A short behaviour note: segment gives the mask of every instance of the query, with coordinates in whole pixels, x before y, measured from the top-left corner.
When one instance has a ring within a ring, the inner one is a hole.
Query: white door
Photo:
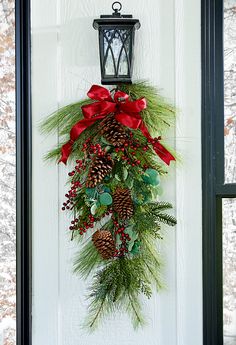
[[[139,19],[142,25],[136,36],[134,79],[146,79],[160,88],[163,95],[174,101],[179,110],[177,115],[176,130],[169,133],[169,140],[182,157],[182,164],[178,163],[172,170],[165,184],[165,198],[174,203],[178,226],[174,229],[167,229],[165,238],[162,245],[162,253],[165,263],[164,278],[168,289],[157,294],[149,301],[145,301],[144,307],[148,317],[149,325],[140,331],[134,331],[127,317],[118,316],[108,322],[95,333],[89,336],[81,330],[80,325],[86,312],[87,304],[85,297],[88,284],[72,274],[72,260],[77,247],[66,235],[68,218],[60,211],[66,189],[65,185],[67,174],[66,167],[43,162],[43,155],[57,143],[57,136],[44,138],[39,131],[39,122],[48,114],[60,107],[83,98],[91,85],[100,83],[100,76],[97,33],[92,27],[93,19],[111,12],[111,1],[105,0],[32,0],[32,88],[33,110],[33,315],[33,345],[163,345],[202,345],[202,287],[201,170],[201,51],[200,0],[122,0],[123,11],[132,14]]]

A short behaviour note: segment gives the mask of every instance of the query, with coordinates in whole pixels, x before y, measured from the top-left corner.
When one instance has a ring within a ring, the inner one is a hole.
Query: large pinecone
[[[133,202],[131,197],[131,193],[129,189],[119,188],[118,187],[113,195],[113,207],[114,211],[118,213],[118,216],[122,219],[128,219],[132,217],[134,211]]]
[[[108,142],[117,147],[123,146],[128,139],[128,136],[127,129],[121,124],[112,116],[111,116],[106,119],[106,120],[102,122],[101,133]]]
[[[102,156],[96,156],[92,163],[89,170],[87,179],[86,183],[86,187],[90,188],[94,188],[97,184],[101,183],[105,176],[109,174],[112,170],[113,165],[113,161],[110,155],[106,155]]]
[[[109,259],[113,257],[114,257],[116,248],[114,240],[110,231],[103,230],[99,230],[95,232],[92,237],[92,240],[96,248],[104,260],[105,259]]]

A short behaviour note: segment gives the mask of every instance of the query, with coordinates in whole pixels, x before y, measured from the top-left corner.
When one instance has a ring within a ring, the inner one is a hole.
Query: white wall
[[[47,138],[40,136],[37,126],[40,120],[58,107],[84,97],[91,84],[100,82],[97,34],[92,27],[92,21],[102,13],[111,13],[111,0],[89,0],[85,1],[73,0],[32,0],[32,84],[33,106],[33,345],[119,345],[202,345],[201,242],[201,197],[200,80],[200,0],[122,0],[124,12],[131,13],[141,21],[142,26],[136,37],[136,54],[134,79],[147,79],[161,88],[161,92],[175,102],[180,111],[177,120],[176,132],[169,133],[169,141],[182,156],[183,163],[172,170],[165,184],[165,194],[162,198],[175,203],[178,222],[176,229],[167,230],[162,249],[166,264],[164,275],[168,289],[144,303],[144,308],[149,320],[149,326],[138,332],[134,332],[126,316],[118,316],[106,323],[99,331],[92,335],[86,334],[79,328],[88,307],[85,298],[87,284],[72,275],[72,259],[76,248],[66,235],[68,220],[60,210],[65,192],[66,170],[64,166],[53,166],[42,161],[42,155],[57,142],[57,136]]]

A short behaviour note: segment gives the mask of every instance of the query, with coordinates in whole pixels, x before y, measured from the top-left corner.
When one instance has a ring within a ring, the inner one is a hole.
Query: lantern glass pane
[[[108,49],[107,62],[106,60],[105,69],[105,73],[108,77],[109,76],[115,75],[115,70],[113,60],[111,49]]]
[[[104,71],[106,76],[128,76],[130,73],[130,64],[129,57],[130,59],[131,35],[131,31],[128,29],[118,29],[108,29],[104,30],[104,36],[103,34],[104,40]]]

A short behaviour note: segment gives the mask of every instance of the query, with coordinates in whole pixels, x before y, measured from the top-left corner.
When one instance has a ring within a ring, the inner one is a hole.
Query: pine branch
[[[83,100],[79,102],[73,103],[75,104],[70,104],[57,110],[41,122],[40,127],[41,132],[44,134],[54,133],[58,130],[59,130],[59,134],[62,135],[69,133],[70,130],[73,125],[77,122],[83,118],[81,107],[86,104],[91,103],[91,101],[87,99],[88,100]]]
[[[170,226],[175,226],[177,223],[176,218],[168,214],[159,213],[156,217],[159,221]]]
[[[102,311],[106,298],[106,296],[104,296],[101,302],[101,304],[97,311],[97,312],[89,326],[91,329],[93,328],[98,318]]]
[[[156,205],[157,209],[160,210],[164,210],[171,209],[173,208],[172,204],[168,202],[163,202],[163,201],[161,202],[157,202]]]
[[[90,239],[89,241],[78,254],[75,259],[74,262],[74,273],[79,273],[82,277],[87,278],[95,268],[97,268],[102,265],[103,261],[99,253]]]
[[[128,296],[129,304],[127,304],[127,312],[130,314],[132,321],[134,329],[136,329],[145,325],[145,322],[141,311],[141,307],[139,302],[137,296],[128,292]],[[131,309],[130,307],[131,305]]]

